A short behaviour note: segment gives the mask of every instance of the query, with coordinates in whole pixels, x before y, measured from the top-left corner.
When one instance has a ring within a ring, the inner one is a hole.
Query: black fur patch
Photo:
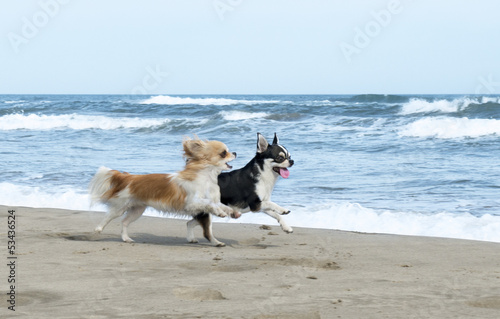
[[[210,224],[210,217],[208,213],[203,213],[205,212],[197,214],[194,218],[200,223],[200,224],[203,230],[203,234],[206,239],[210,241],[210,238],[211,236],[209,228]]]
[[[258,159],[257,156],[249,162],[245,167],[229,172],[221,173],[218,177],[218,182],[221,192],[221,202],[226,205],[231,205],[242,209],[248,207],[253,211],[260,211],[261,201],[256,192],[256,186],[260,173],[258,167],[259,165],[263,170],[263,159]]]

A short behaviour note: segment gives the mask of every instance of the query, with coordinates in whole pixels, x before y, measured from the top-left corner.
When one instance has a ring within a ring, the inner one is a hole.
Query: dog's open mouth
[[[228,169],[232,169],[233,167],[227,163],[226,164],[226,165]]]
[[[288,178],[290,174],[289,170],[286,168],[279,167],[275,167],[272,169],[282,177],[284,178]]]

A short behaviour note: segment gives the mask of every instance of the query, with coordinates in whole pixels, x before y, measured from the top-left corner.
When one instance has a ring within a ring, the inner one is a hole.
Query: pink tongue
[[[286,179],[287,178],[289,177],[290,173],[288,169],[286,168],[280,168],[279,172],[282,177]]]

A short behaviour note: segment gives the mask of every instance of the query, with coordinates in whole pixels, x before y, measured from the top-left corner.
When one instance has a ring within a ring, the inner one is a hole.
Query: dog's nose
[[[294,165],[294,160],[290,159],[289,161],[290,167]]]
[[[232,152],[232,153],[236,159],[237,156],[237,153],[236,152]]]

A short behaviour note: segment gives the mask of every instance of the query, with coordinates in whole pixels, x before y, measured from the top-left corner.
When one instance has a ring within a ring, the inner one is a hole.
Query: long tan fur
[[[231,168],[227,163],[236,157],[236,153],[230,153],[224,143],[217,141],[204,141],[197,139],[184,139],[183,144],[184,156],[186,160],[186,164],[183,170],[175,174],[158,174],[136,175],[121,172],[102,167],[98,171],[92,180],[89,186],[92,202],[99,202],[108,205],[108,213],[94,231],[100,233],[110,221],[127,213],[122,222],[122,239],[127,242],[134,241],[128,236],[127,229],[129,224],[139,218],[147,207],[152,207],[160,211],[176,214],[194,216],[202,212],[206,212],[221,217],[232,216],[237,218],[240,214],[220,203],[220,191],[217,182],[217,177],[222,171]],[[210,235],[210,241],[217,245],[224,245]],[[188,240],[195,241],[191,233]]]

